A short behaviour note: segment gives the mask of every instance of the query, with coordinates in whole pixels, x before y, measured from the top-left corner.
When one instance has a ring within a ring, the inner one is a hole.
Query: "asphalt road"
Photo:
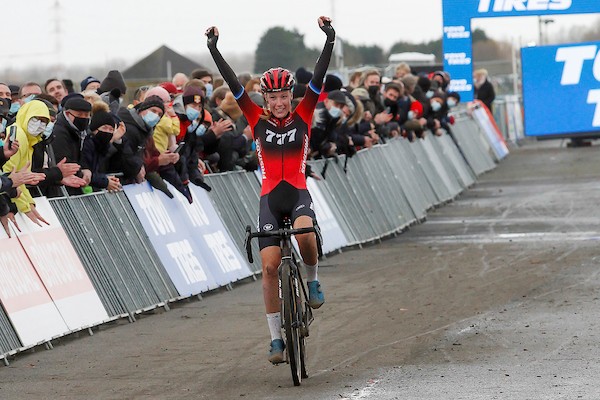
[[[236,284],[233,291],[212,293],[200,301],[186,301],[176,304],[171,311],[145,315],[132,325],[123,320],[95,329],[93,335],[55,341],[53,350],[39,349],[19,355],[8,367],[0,368],[0,399],[490,399],[598,399],[600,299],[599,250],[600,147],[570,149],[548,142],[528,144],[512,151],[510,157],[453,202],[430,212],[426,222],[382,243],[332,256],[323,262],[319,274],[326,293],[326,305],[318,310],[309,341],[309,378],[299,387],[293,387],[288,365],[272,366],[265,360],[269,339],[263,308],[260,281]]]

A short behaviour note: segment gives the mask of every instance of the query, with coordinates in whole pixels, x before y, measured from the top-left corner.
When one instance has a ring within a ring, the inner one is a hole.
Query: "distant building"
[[[158,81],[171,80],[173,75],[178,72],[182,72],[186,74],[190,74],[192,70],[199,68],[205,68],[200,64],[185,57],[164,45],[122,72],[123,75],[126,80],[133,80]]]

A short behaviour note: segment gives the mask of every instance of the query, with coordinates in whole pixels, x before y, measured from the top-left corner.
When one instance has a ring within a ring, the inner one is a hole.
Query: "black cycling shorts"
[[[279,184],[270,192],[260,198],[259,224],[257,229],[261,232],[275,230],[283,228],[283,221],[285,217],[289,217],[292,223],[300,216],[308,216],[312,219],[316,218],[313,207],[313,202],[308,190],[303,190],[297,189],[285,181]],[[275,237],[259,237],[259,247],[261,250],[269,246],[279,246],[279,238]]]

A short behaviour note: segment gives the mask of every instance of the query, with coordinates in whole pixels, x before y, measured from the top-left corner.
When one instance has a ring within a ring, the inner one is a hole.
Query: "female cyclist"
[[[254,103],[239,82],[234,72],[226,62],[217,48],[219,33],[216,27],[210,27],[206,32],[208,48],[220,72],[232,91],[252,130],[262,173],[262,186],[259,217],[259,231],[277,230],[283,227],[283,218],[287,216],[292,220],[294,228],[311,227],[315,217],[312,201],[306,185],[305,169],[309,147],[311,120],[329,63],[335,40],[335,32],[328,17],[321,16],[317,19],[319,26],[328,38],[315,67],[314,74],[305,96],[293,112],[291,102],[294,79],[290,71],[280,67],[270,69],[261,76],[260,85],[265,101],[264,109]],[[281,257],[278,238],[258,238],[262,263],[263,293],[271,339],[269,359],[274,364],[283,362],[284,345],[281,330],[280,303],[278,295],[278,268]],[[317,249],[315,233],[296,236],[307,271],[307,283],[309,290],[309,305],[313,308],[319,308],[324,302],[324,296],[317,278]]]

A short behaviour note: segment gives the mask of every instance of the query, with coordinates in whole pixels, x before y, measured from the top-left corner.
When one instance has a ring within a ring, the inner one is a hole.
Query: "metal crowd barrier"
[[[522,103],[520,97],[516,95],[505,95],[507,96],[498,97],[494,102],[494,118],[505,139],[508,141],[515,143],[524,138],[523,111]]]
[[[496,164],[493,159],[489,151],[490,145],[485,140],[478,124],[471,118],[465,115],[461,115],[456,118],[454,126],[452,128],[452,134],[458,147],[472,169],[477,176],[482,174],[495,168]]]
[[[0,304],[0,356],[4,361],[5,364],[8,365],[6,358],[1,355],[10,354],[14,349],[19,349],[22,345],[12,325],[9,320],[3,307]]]
[[[248,224],[255,229],[257,225],[259,208],[260,183],[255,173],[241,171],[226,173],[210,174],[205,176],[206,183],[213,188],[209,195],[226,228],[236,244],[241,254],[245,256],[247,250],[244,248],[245,228]],[[249,266],[255,274],[262,270],[257,241],[253,240],[253,253],[254,263]]]
[[[155,251],[149,243],[146,235],[125,194],[121,192],[116,194],[101,193],[75,197],[50,199],[51,204],[84,266],[108,314],[114,317],[127,315],[130,319],[134,319],[134,314],[159,306],[164,306],[179,296]]]

